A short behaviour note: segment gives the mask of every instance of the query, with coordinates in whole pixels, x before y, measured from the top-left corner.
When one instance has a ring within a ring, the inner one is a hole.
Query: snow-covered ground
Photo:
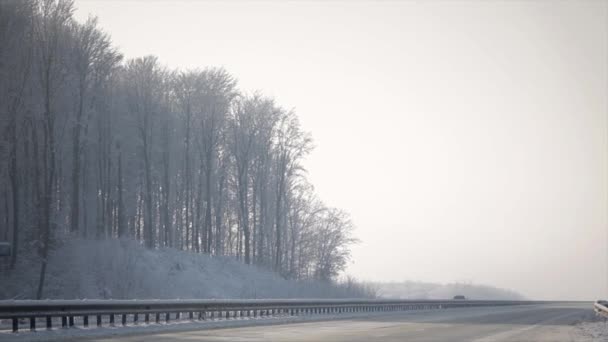
[[[337,315],[318,314],[314,315],[291,316],[283,314],[270,317],[219,319],[209,319],[205,321],[173,320],[169,323],[154,324],[130,323],[123,327],[119,324],[112,328],[106,324],[101,328],[83,328],[77,321],[77,327],[68,329],[55,328],[49,332],[43,328],[36,332],[25,331],[15,334],[7,330],[0,332],[0,341],[33,341],[78,340],[85,337],[116,337],[137,334],[181,332],[196,330],[305,322],[333,320],[349,320],[353,318],[365,318],[367,319],[351,321],[350,328],[358,327],[368,322],[374,322],[379,329],[400,325],[405,334],[410,330],[420,337],[419,330],[427,330],[428,336],[432,337],[435,332],[445,331],[446,324],[457,332],[483,336],[482,341],[536,341],[531,336],[547,341],[595,342],[608,341],[608,326],[603,318],[594,317],[592,311],[575,314],[574,319],[583,321],[574,326],[570,326],[571,322],[563,322],[567,325],[535,324],[539,321],[552,322],[557,318],[564,318],[564,307],[553,305],[554,311],[549,310],[552,306],[534,306],[524,306],[489,308],[466,308],[443,310],[418,310],[407,312],[346,313]],[[485,329],[487,318],[493,315],[505,319],[505,323],[494,322],[495,328],[490,330]],[[337,329],[346,329],[350,326],[346,324]],[[538,314],[531,318],[531,311]],[[571,318],[572,312],[565,315]],[[435,325],[437,329],[428,328]],[[578,310],[575,306],[574,311]]]
[[[193,321],[185,319],[179,320],[174,320],[169,323],[151,324],[133,324],[131,318],[128,325],[123,326],[118,323],[113,327],[108,326],[104,321],[104,327],[98,328],[94,325],[88,328],[83,328],[79,321],[73,328],[65,329],[56,326],[51,330],[45,330],[43,325],[37,332],[31,332],[27,329],[14,334],[8,329],[0,329],[0,342],[7,341],[26,341],[30,342],[41,341],[58,341],[68,339],[76,339],[80,337],[90,337],[101,336],[105,337],[136,334],[162,332],[172,332],[193,330],[251,326],[295,323],[302,322],[309,322],[344,319],[361,317],[401,315],[402,312],[389,313],[385,312],[377,312],[375,313],[353,313],[331,314],[319,314],[296,316],[290,316],[286,314],[253,318],[253,317],[234,318],[226,320],[222,318],[210,319],[203,321]],[[417,314],[434,310],[417,310]]]
[[[174,299],[227,298],[345,298],[362,297],[366,294],[346,284],[340,285],[317,282],[299,282],[285,279],[267,269],[246,265],[239,261],[228,257],[212,257],[207,255],[168,249],[149,250],[132,240],[100,240],[66,239],[50,253],[48,272],[43,298],[58,299],[77,299],[81,298],[96,299]],[[34,256],[21,258],[15,271],[8,273],[0,273],[0,299],[27,299],[34,298],[40,269],[40,261]]]
[[[481,285],[456,283],[452,284],[439,284],[423,282],[375,283],[366,289],[360,284],[345,284],[339,285],[308,281],[302,282],[287,280],[264,268],[246,265],[231,257],[212,257],[207,255],[169,249],[148,250],[134,240],[93,240],[65,238],[56,245],[50,256],[47,278],[43,297],[53,299],[134,299],[170,299],[233,298],[349,298],[369,296],[376,289],[379,296],[389,298],[414,299],[440,299],[451,298],[455,295],[463,295],[471,299],[522,299],[521,295],[514,292]],[[0,271],[0,299],[34,299],[40,268],[40,260],[33,254],[22,256],[15,271],[8,273]]]
[[[608,323],[606,319],[601,317],[597,317],[593,320],[588,322],[582,322],[577,325],[578,330],[576,336],[574,336],[574,341],[589,342],[593,342],[608,341]]]

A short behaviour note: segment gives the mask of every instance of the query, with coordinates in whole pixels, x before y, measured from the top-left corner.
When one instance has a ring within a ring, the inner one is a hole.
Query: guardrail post
[[[61,319],[61,327],[66,329],[75,325],[74,317],[82,317],[82,324],[85,328],[89,327],[89,316],[95,316],[97,320],[97,326],[102,327],[102,315],[109,315],[110,326],[115,326],[115,315],[121,315],[122,325],[127,325],[128,315],[133,315],[133,324],[137,325],[139,321],[139,315],[144,315],[145,324],[150,324],[150,314],[155,314],[157,324],[160,324],[160,315],[165,313],[165,319],[168,324],[172,318],[170,314],[175,313],[175,318],[179,320],[183,312],[192,321],[196,312],[198,312],[198,320],[205,320],[208,316],[207,310],[211,310],[211,319],[237,319],[247,317],[254,317],[312,315],[331,315],[347,313],[388,312],[412,310],[436,310],[465,307],[478,307],[531,304],[536,302],[450,301],[435,301],[431,300],[411,301],[404,300],[392,301],[385,300],[355,301],[329,300],[307,300],[288,302],[284,302],[272,300],[247,300],[210,303],[203,301],[162,301],[157,304],[155,302],[117,303],[107,302],[100,307],[80,302],[61,302],[46,304],[44,308],[32,306],[29,312],[30,304],[19,305],[19,317],[11,317],[13,310],[2,308],[4,317],[12,321],[12,330],[18,332],[20,323],[26,326],[26,320],[29,319],[30,330],[36,331],[36,319],[40,318],[41,322],[46,321],[46,328],[51,331],[53,319]]]

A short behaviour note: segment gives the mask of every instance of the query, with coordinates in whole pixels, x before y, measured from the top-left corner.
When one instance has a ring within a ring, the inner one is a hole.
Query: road
[[[241,342],[260,341],[347,341],[352,342],[383,341],[467,341],[481,342],[526,341],[580,341],[580,330],[574,324],[593,318],[591,303],[566,303],[558,304],[483,308],[470,308],[399,313],[343,320],[276,325],[165,333],[130,336],[116,336],[110,339],[93,339],[89,341],[122,341],[126,342],[145,341],[193,341],[216,342],[237,341]]]

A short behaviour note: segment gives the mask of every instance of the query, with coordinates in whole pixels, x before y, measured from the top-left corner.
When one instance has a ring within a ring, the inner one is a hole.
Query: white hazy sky
[[[535,299],[593,299],[607,296],[608,132],[607,112],[608,82],[608,3],[604,1],[490,1],[346,2],[296,1],[292,2],[112,1],[77,0],[77,17],[84,20],[89,13],[99,16],[100,23],[127,58],[153,54],[170,67],[189,68],[221,65],[237,77],[242,90],[258,90],[275,97],[282,106],[295,108],[305,129],[311,131],[317,147],[306,162],[312,184],[328,205],[343,208],[352,214],[361,243],[354,247],[348,273],[365,280],[420,280],[438,282],[466,281],[509,288]]]

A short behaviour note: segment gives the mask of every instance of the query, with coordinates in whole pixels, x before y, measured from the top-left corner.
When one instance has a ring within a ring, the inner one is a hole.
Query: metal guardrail
[[[464,307],[494,306],[538,304],[543,302],[525,301],[452,300],[378,300],[344,299],[329,300],[319,299],[310,300],[294,299],[254,299],[250,300],[40,300],[18,300],[0,301],[0,319],[12,319],[12,332],[18,332],[20,320],[29,320],[29,329],[35,332],[37,319],[42,319],[46,324],[46,329],[52,329],[53,318],[61,318],[61,328],[74,327],[74,317],[81,317],[83,327],[89,327],[89,317],[96,317],[96,326],[101,327],[103,322],[107,322],[111,327],[115,325],[117,315],[121,320],[120,324],[126,325],[128,316],[132,318],[133,323],[138,324],[141,315],[145,324],[165,322],[187,316],[191,320],[222,319],[233,319],[241,317],[264,317],[278,315],[298,316],[302,315],[402,311],[428,309],[444,309]]]
[[[597,314],[602,316],[606,318],[608,318],[608,301],[599,300],[594,303],[594,309],[596,313]]]

